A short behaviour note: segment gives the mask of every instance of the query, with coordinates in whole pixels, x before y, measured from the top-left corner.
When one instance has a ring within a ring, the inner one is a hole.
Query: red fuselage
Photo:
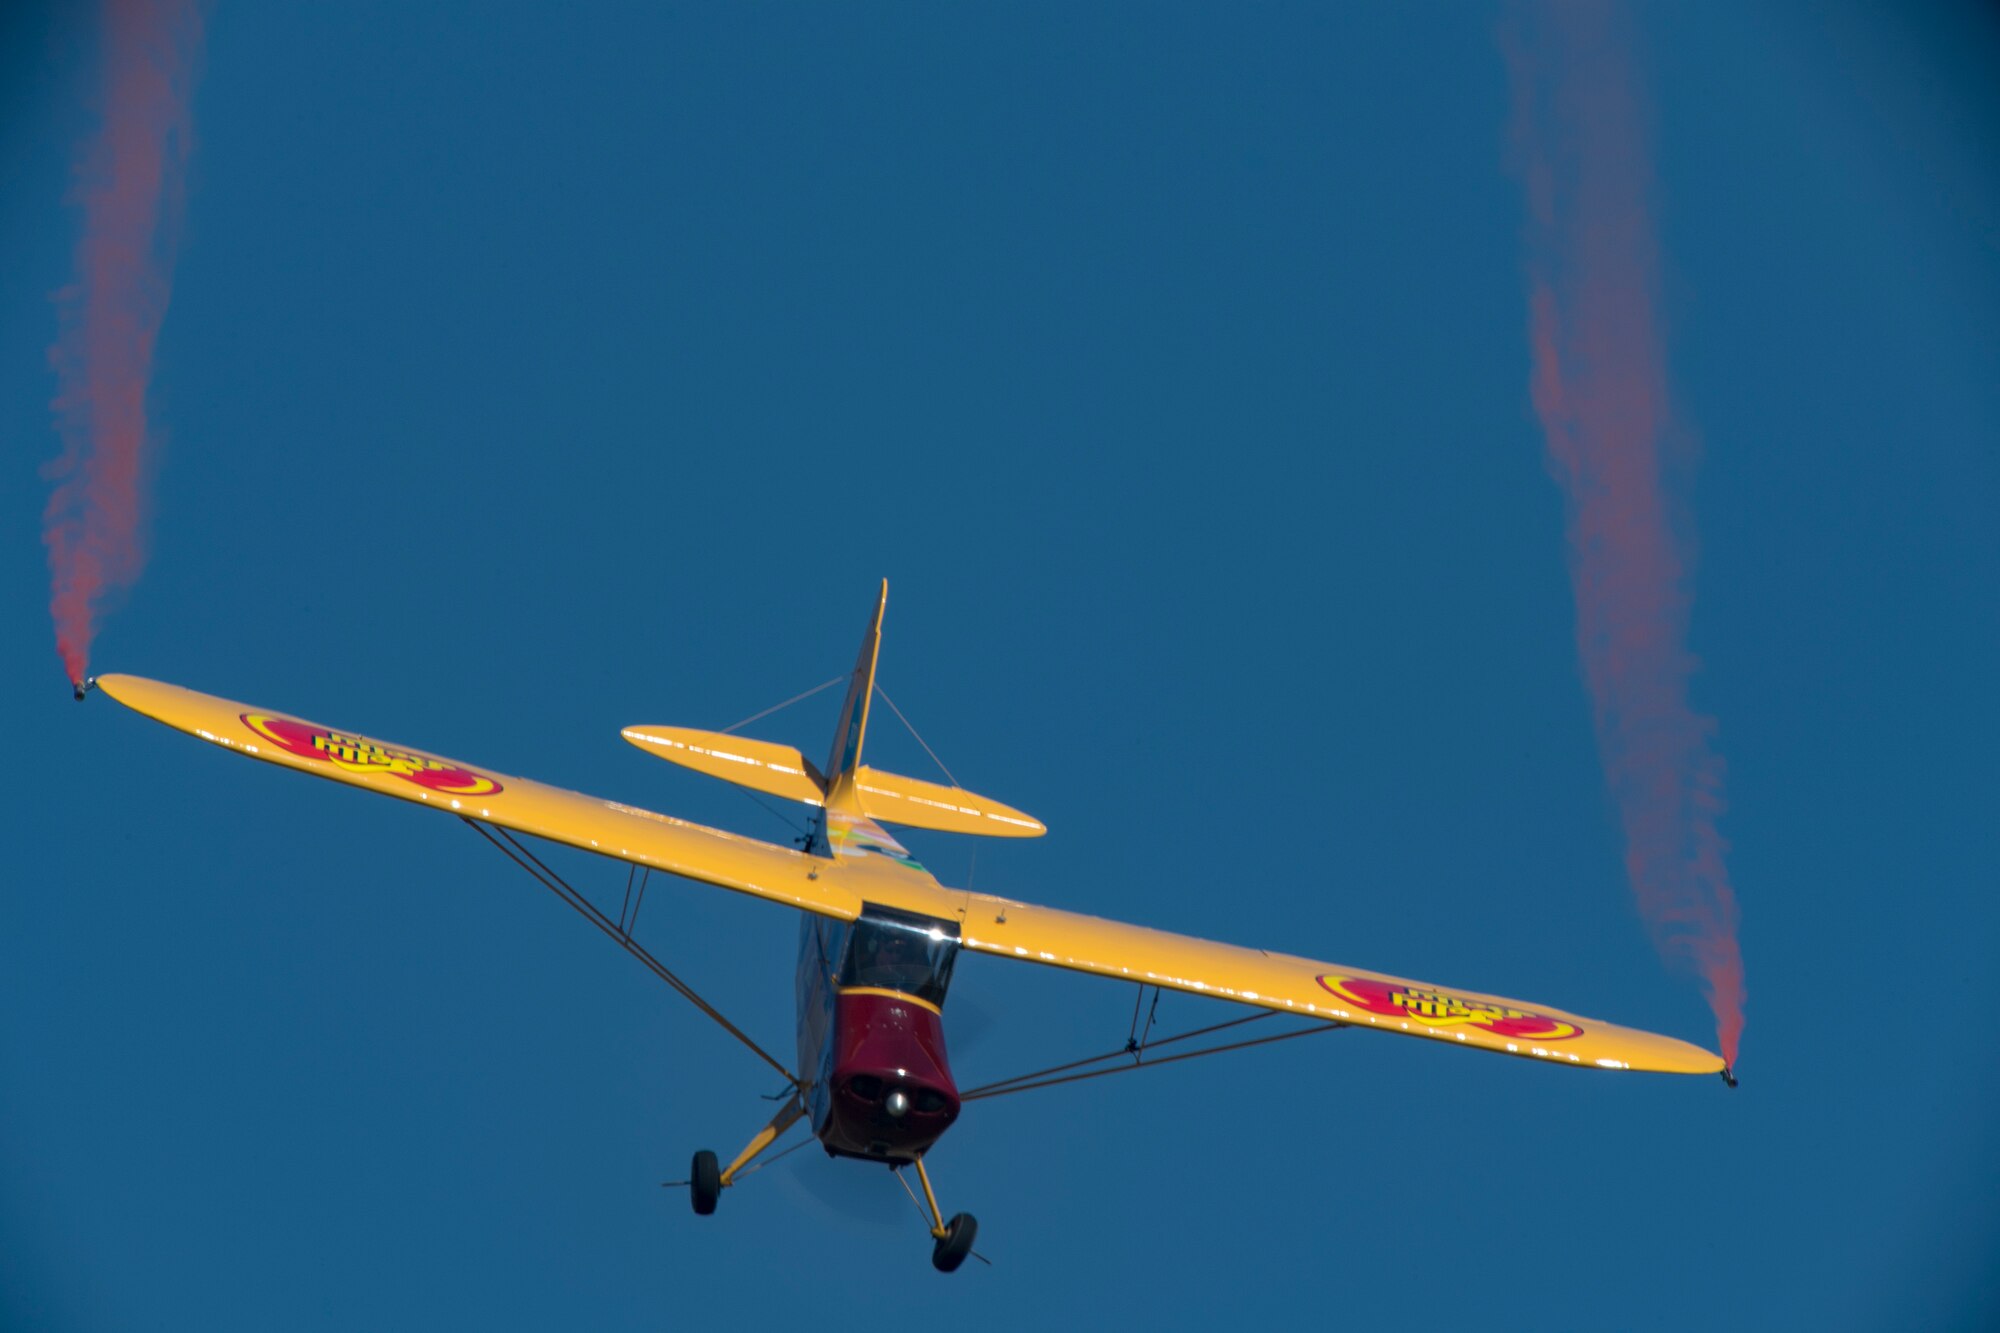
[[[830,1066],[827,1071],[828,1114],[824,1125],[816,1119],[814,1129],[824,1144],[835,1153],[885,1160],[908,1160],[924,1153],[957,1118],[961,1102],[948,1065],[941,1016],[935,1008],[911,996],[875,990],[847,990],[836,996]]]
[[[951,1125],[960,1111],[960,1098],[948,1062],[940,1005],[949,975],[948,962],[939,974],[913,963],[877,965],[874,980],[892,984],[854,984],[858,954],[869,951],[865,935],[857,948],[855,934],[870,929],[867,921],[854,928],[820,919],[804,923],[798,979],[800,1071],[811,1083],[807,1097],[812,1129],[830,1154],[902,1163],[919,1158]]]

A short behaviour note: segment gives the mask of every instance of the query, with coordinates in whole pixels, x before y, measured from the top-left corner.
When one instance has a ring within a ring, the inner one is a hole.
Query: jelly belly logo
[[[1461,1025],[1475,1027],[1505,1038],[1541,1041],[1560,1041],[1581,1035],[1582,1029],[1570,1023],[1539,1014],[1483,1001],[1472,1000],[1429,989],[1362,978],[1322,975],[1316,980],[1336,996],[1374,1015],[1405,1020],[1412,1019],[1434,1029]]]
[[[393,775],[432,791],[457,796],[487,796],[502,791],[501,783],[465,768],[409,751],[395,749],[364,738],[311,725],[291,719],[259,714],[243,714],[240,719],[261,737],[290,754],[327,763],[352,773]]]

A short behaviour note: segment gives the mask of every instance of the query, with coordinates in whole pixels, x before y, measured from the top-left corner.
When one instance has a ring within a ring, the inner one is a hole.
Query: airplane
[[[712,1150],[695,1153],[686,1185],[695,1214],[708,1215],[775,1142],[802,1119],[829,1155],[883,1164],[918,1176],[937,1270],[953,1272],[972,1254],[978,1223],[966,1212],[945,1219],[926,1168],[926,1156],[959,1116],[964,1102],[1317,1033],[1369,1029],[1577,1068],[1719,1075],[1734,1088],[1734,1074],[1719,1057],[1696,1045],[1547,1007],[1284,954],[1188,937],[942,885],[884,826],[1006,837],[1039,837],[1045,826],[1020,811],[961,788],[882,772],[861,762],[877,689],[875,679],[888,587],[885,579],[869,620],[823,767],[789,746],[678,726],[629,726],[622,737],[650,755],[810,809],[810,828],[797,846],[779,846],[132,675],[107,674],[82,683],[157,721],[239,754],[450,813],[463,820],[735,1037],[787,1081],[781,1108],[725,1167]],[[949,1065],[942,1015],[955,964],[966,953],[1021,960],[1137,984],[1132,1029],[1124,1048],[962,1092]],[[652,872],[718,886],[799,911],[795,1065],[773,1056],[712,1006],[631,936]],[[626,897],[614,921],[515,836],[521,833],[628,863]],[[1257,1012],[1172,1037],[1154,1038],[1138,1021],[1146,992],[1182,992],[1235,1003]],[[1277,1034],[1152,1056],[1160,1047],[1281,1015],[1298,1024]]]

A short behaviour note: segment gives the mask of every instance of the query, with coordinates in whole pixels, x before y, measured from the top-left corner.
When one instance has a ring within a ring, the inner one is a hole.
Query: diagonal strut
[[[465,823],[580,914],[781,1075],[796,1089],[802,1086],[799,1080],[766,1050],[725,1017],[630,935],[623,922],[614,922],[504,829],[461,816]]]

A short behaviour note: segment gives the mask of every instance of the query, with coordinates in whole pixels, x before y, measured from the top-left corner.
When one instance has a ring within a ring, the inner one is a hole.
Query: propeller
[[[820,1151],[808,1148],[783,1165],[782,1176],[787,1195],[828,1217],[884,1228],[908,1228],[910,1221],[910,1203],[889,1168],[877,1164],[830,1157]]]

